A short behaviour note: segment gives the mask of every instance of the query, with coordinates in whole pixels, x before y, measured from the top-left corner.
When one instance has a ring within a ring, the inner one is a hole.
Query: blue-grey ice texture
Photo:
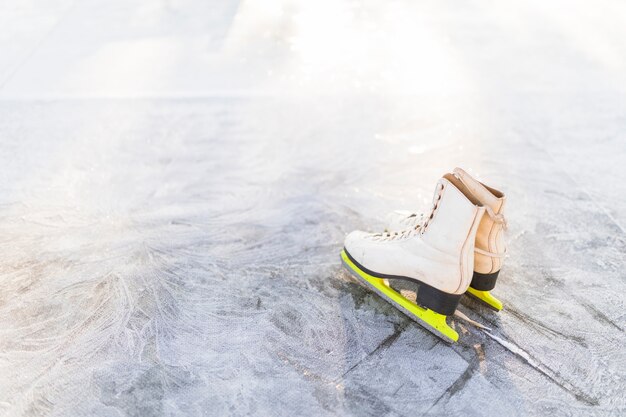
[[[617,416],[626,414],[626,272],[626,4],[618,1],[347,1],[53,0],[42,2],[7,0],[0,3],[0,416],[351,416],[486,415]],[[339,254],[345,234],[354,229],[378,230],[388,210],[427,208],[437,177],[458,165],[508,193],[509,253],[495,292],[506,308],[498,314],[464,298],[458,310],[492,329],[490,333],[456,318],[451,321],[462,337],[458,345],[447,345],[358,284],[340,265]]]

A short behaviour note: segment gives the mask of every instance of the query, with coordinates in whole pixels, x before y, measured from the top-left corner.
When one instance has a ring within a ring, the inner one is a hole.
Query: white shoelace
[[[417,214],[418,213],[414,213],[398,221],[402,224],[409,227],[414,227],[422,222],[424,218],[424,214],[423,213]]]
[[[505,231],[508,227],[508,225],[506,219],[503,214],[495,214],[495,213],[492,208],[488,206],[484,206],[486,212],[492,220],[496,223],[502,224]]]
[[[424,216],[424,214],[412,214],[403,220],[403,222],[413,225],[414,221],[408,222],[406,221],[410,218],[419,216],[419,222],[409,229],[401,231],[377,233],[371,236],[374,240],[380,241],[401,240],[409,238],[419,233],[423,233],[426,229],[430,220],[433,218],[434,214],[438,207],[438,204],[442,196],[442,192],[444,188],[442,184],[438,184],[436,191],[436,198],[433,198],[433,204],[428,216]]]
[[[438,205],[443,187],[437,188],[437,197],[428,217],[425,217],[424,214],[413,213],[401,220],[402,223],[412,227],[402,231],[378,233],[372,236],[373,240],[384,241],[405,239],[414,236],[416,232],[420,231],[423,232],[427,226],[428,222],[432,217]],[[506,219],[503,214],[496,214],[490,206],[484,206],[487,214],[495,223],[502,224],[505,231],[508,227]],[[502,258],[506,256],[506,250],[500,253],[490,252],[477,248],[475,248],[475,252],[489,257]]]

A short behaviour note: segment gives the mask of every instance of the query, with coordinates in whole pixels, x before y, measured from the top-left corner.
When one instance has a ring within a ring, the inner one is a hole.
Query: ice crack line
[[[551,381],[574,396],[579,401],[591,406],[595,406],[599,405],[599,400],[590,396],[560,377],[554,371],[532,358],[531,355],[513,343],[505,340],[486,331],[483,331],[486,335],[525,362],[533,368],[545,376]]]
[[[478,359],[474,357],[468,364],[467,368],[444,392],[429,408],[426,412],[427,415],[444,397],[452,398],[456,393],[462,390],[475,373],[478,366]]]
[[[347,374],[348,374],[357,367],[364,361],[378,352],[391,346],[399,337],[406,327],[406,325],[402,325],[397,327],[395,331],[389,336],[382,341],[377,347],[351,367],[343,373],[339,379],[344,379]]]

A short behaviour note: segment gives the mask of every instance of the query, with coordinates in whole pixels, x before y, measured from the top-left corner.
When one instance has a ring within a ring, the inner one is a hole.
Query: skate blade
[[[495,297],[488,291],[483,291],[477,290],[471,287],[468,287],[466,294],[485,304],[490,308],[496,311],[502,310],[503,306],[502,302]]]
[[[346,267],[362,282],[382,297],[408,316],[416,321],[429,331],[447,341],[453,343],[457,341],[459,336],[457,332],[447,324],[446,319],[447,316],[437,313],[429,309],[423,308],[410,301],[390,287],[385,283],[384,279],[374,277],[362,271],[349,259],[344,250],[341,253],[341,258]]]

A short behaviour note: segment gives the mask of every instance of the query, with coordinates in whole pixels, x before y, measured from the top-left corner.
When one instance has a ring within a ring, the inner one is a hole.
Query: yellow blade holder
[[[476,299],[485,304],[489,307],[497,311],[502,310],[503,306],[502,302],[495,297],[488,291],[482,291],[469,287],[466,292],[466,294],[471,296]]]
[[[429,309],[423,308],[409,300],[386,284],[384,279],[375,277],[368,274],[357,267],[348,257],[344,249],[341,253],[341,258],[346,267],[363,283],[400,310],[423,326],[431,332],[449,342],[456,342],[458,339],[458,333],[446,323],[446,316],[435,312]]]

